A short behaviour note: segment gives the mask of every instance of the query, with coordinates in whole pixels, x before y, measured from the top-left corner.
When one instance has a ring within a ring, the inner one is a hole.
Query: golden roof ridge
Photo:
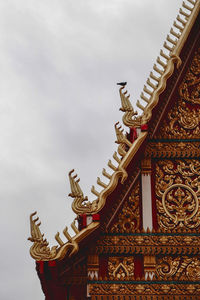
[[[182,5],[170,31],[170,34],[168,34],[166,40],[163,45],[164,48],[160,50],[160,56],[158,56],[156,62],[158,63],[153,65],[153,71],[150,72],[150,76],[147,78],[146,85],[145,84],[143,90],[141,93],[140,97],[143,102],[137,101],[136,106],[143,111],[140,117],[136,118],[132,121],[131,126],[135,126],[137,127],[148,122],[151,118],[153,109],[157,104],[159,100],[159,96],[164,90],[166,86],[166,82],[169,77],[173,74],[175,64],[177,64],[177,69],[181,64],[181,60],[179,55],[188,36],[199,12],[200,8],[200,0],[187,0],[183,1]],[[144,101],[146,104],[144,107],[142,104]]]

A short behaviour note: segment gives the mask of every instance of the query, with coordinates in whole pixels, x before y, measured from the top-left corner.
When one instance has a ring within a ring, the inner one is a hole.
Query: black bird
[[[120,82],[116,84],[119,85],[123,87],[125,87],[127,84],[127,82]]]

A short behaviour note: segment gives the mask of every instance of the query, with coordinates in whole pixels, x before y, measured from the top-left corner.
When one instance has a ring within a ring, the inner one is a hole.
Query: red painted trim
[[[54,261],[48,261],[48,266],[51,267],[55,267],[56,265],[56,261],[52,260]]]
[[[130,127],[130,140],[132,144],[135,140],[136,138],[137,140],[137,133],[136,128],[132,127],[131,129]]]
[[[93,214],[92,217],[93,221],[100,221],[100,215],[98,214]]]
[[[141,131],[147,131],[148,129],[148,124],[145,124],[141,125]]]
[[[144,273],[144,269],[143,264],[144,266],[143,260],[143,256],[141,255],[137,255],[136,257],[135,255],[134,262],[134,275],[135,279],[139,279],[137,278],[141,279]]]
[[[39,268],[39,273],[42,274],[44,273],[44,261],[37,261],[36,263],[38,264]]]
[[[78,216],[78,229],[81,230],[87,226],[87,215],[86,214],[82,214]]]
[[[82,225],[84,229],[87,225],[87,216],[88,215],[84,214],[82,216]]]
[[[101,280],[105,280],[106,276],[108,279],[108,257],[106,256],[100,256],[99,261],[99,277],[100,277],[103,279]]]

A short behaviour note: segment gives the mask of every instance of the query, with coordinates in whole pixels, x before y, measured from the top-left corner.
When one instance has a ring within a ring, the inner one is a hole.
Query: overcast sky
[[[53,238],[57,231],[62,232],[65,226],[70,224],[75,217],[71,210],[72,199],[67,196],[70,191],[67,173],[74,167],[81,179],[80,185],[91,201],[95,197],[90,193],[90,189],[116,149],[114,123],[121,120],[122,114],[119,110],[120,100],[116,81],[127,81],[133,103],[137,100],[145,82],[181,5],[182,0],[45,0],[0,0],[0,91],[1,107],[0,130],[0,150],[1,210],[0,223],[1,235],[0,300],[40,300],[44,299],[34,267],[34,262],[29,254],[30,242],[26,240],[30,236],[29,221],[29,214],[36,210],[42,222],[41,228],[52,245],[56,243]]]

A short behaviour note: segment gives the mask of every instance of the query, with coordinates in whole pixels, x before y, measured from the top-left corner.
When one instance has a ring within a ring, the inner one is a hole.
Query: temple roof
[[[30,252],[31,256],[36,260],[60,260],[67,256],[70,257],[79,251],[80,243],[88,236],[98,228],[100,224],[98,214],[103,212],[108,197],[116,188],[118,184],[123,184],[128,176],[127,168],[143,145],[149,133],[149,125],[154,116],[154,112],[159,104],[161,94],[166,90],[167,84],[167,80],[171,78],[175,71],[181,67],[182,62],[181,53],[191,32],[200,10],[200,0],[186,0],[182,5],[170,31],[165,41],[158,57],[140,95],[141,99],[137,101],[137,106],[142,112],[139,116],[130,102],[130,96],[123,85],[119,90],[121,101],[121,107],[120,109],[123,113],[123,124],[129,128],[134,136],[132,141],[124,134],[119,122],[115,124],[115,129],[117,138],[116,143],[119,145],[117,151],[113,153],[114,165],[110,159],[107,166],[112,170],[112,174],[103,169],[102,173],[110,182],[106,184],[97,177],[97,184],[103,188],[99,193],[93,185],[91,191],[97,198],[90,203],[84,195],[79,184],[79,180],[72,169],[69,173],[69,178],[72,192],[68,195],[73,198],[72,209],[78,216],[87,215],[93,217],[93,222],[83,229],[77,228],[74,221],[71,226],[75,233],[75,237],[71,237],[66,226],[63,232],[68,241],[64,243],[57,232],[55,238],[60,247],[55,246],[50,249],[39,228],[38,218],[34,218],[36,212],[30,215],[31,231],[31,237],[29,238],[33,243]]]

